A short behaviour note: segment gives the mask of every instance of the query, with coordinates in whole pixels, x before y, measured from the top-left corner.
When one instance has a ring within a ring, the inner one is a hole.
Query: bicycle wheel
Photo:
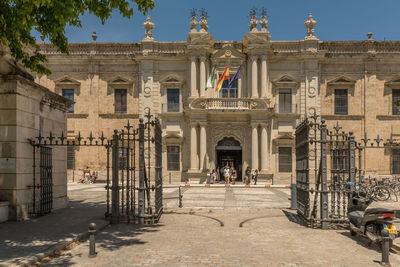
[[[385,201],[389,199],[390,197],[390,192],[386,187],[382,186],[377,186],[372,189],[371,196],[375,201]]]

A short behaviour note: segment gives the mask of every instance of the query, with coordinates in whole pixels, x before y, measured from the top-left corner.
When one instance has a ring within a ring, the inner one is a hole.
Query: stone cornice
[[[400,115],[378,115],[375,117],[379,120],[396,120],[400,121]]]
[[[365,116],[363,115],[322,115],[321,118],[327,120],[361,120],[365,118]]]
[[[105,119],[135,119],[139,118],[139,114],[99,114],[99,117]]]
[[[79,114],[71,113],[67,113],[67,118],[81,119],[81,118],[83,119],[88,117],[88,114]]]

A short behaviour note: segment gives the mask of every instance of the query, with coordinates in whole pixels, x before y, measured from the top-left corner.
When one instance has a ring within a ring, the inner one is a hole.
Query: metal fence
[[[365,181],[362,163],[363,151],[366,149],[392,149],[400,145],[392,136],[384,142],[378,135],[376,139],[371,140],[367,138],[367,134],[364,134],[364,138],[357,142],[352,132],[342,131],[338,122],[330,131],[324,120],[319,121],[318,117],[315,113],[314,116],[305,119],[297,126],[295,134],[296,154],[296,179],[297,201],[297,213],[311,226],[319,226],[326,230],[330,225],[335,224],[347,223],[347,207],[350,194],[355,191],[362,190]]]
[[[103,147],[106,155],[106,186],[106,205],[105,218],[114,224],[122,222],[145,223],[157,223],[162,215],[163,209],[162,196],[163,192],[162,173],[162,132],[159,119],[152,116],[149,111],[145,116],[145,120],[140,119],[137,129],[128,122],[122,130],[115,130],[111,138],[105,137],[103,133],[96,139],[90,131],[89,137],[82,137],[80,133],[73,139],[66,138],[63,132],[56,138],[51,132],[45,137],[41,135],[29,140],[33,150],[33,173],[32,184],[28,187],[32,189],[32,201],[30,211],[30,216],[37,216],[51,212],[53,203],[52,148],[57,147]],[[38,158],[36,151],[40,151],[40,157]]]

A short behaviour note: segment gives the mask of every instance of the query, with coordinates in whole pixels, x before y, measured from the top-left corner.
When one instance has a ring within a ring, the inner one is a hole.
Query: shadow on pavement
[[[62,209],[56,210],[49,214],[41,217],[34,218],[24,221],[11,221],[0,224],[0,262],[6,266],[12,264],[17,264],[22,260],[26,260],[27,257],[34,256],[39,253],[42,253],[60,245],[64,242],[76,238],[81,234],[86,233],[90,222],[95,222],[98,226],[105,225],[104,215],[106,207],[104,201],[95,201],[85,202],[84,200],[76,201],[73,200],[69,202],[68,207]]]
[[[158,230],[165,225],[160,224],[156,225],[144,225],[122,224],[108,226],[104,231],[97,234],[96,237],[96,250],[100,250],[101,252],[108,251],[113,251],[119,249],[123,247],[136,245],[142,245],[148,243],[141,240],[140,237],[144,233],[160,231]],[[48,262],[43,266],[67,266],[75,264],[79,264],[79,259],[88,257],[89,248],[88,245],[88,241],[86,241],[75,248],[81,250],[77,254],[76,250],[73,254],[69,252],[59,257],[55,257],[49,262]],[[135,248],[140,250],[140,246]]]
[[[294,211],[282,210],[282,211],[289,221],[300,225],[306,227],[307,227],[307,225],[305,221]]]

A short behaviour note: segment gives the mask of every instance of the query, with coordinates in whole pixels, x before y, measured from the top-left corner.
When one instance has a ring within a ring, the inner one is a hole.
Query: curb
[[[87,232],[85,233],[79,234],[79,235],[71,240],[67,241],[63,241],[60,245],[55,245],[51,247],[45,251],[37,254],[33,256],[30,256],[23,260],[18,263],[21,266],[26,267],[33,266],[36,264],[35,263],[39,262],[45,258],[50,256],[54,254],[56,251],[61,250],[65,250],[67,246],[68,246],[73,243],[78,241],[81,242],[89,238],[89,233]],[[108,221],[104,221],[104,224],[101,224],[96,230],[96,235],[110,224]]]
[[[226,184],[182,184],[179,186],[186,187],[196,187],[205,188],[203,187],[218,188],[230,187],[239,188],[291,188],[291,186],[289,185],[248,185],[240,184],[236,185]]]

